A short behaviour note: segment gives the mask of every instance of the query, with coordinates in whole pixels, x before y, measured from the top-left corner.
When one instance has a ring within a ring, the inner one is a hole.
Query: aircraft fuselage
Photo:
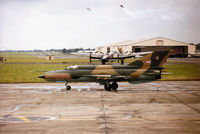
[[[116,81],[121,81],[142,80],[154,79],[159,78],[160,74],[160,70],[163,68],[156,68],[158,69],[152,68],[143,68],[135,66],[130,66],[120,65],[116,66],[112,65],[91,65],[89,66],[79,66],[73,67],[73,66],[65,70],[50,71],[45,73],[45,79],[48,81],[58,81],[77,82],[95,82],[99,79],[103,80]],[[113,76],[113,80],[112,78]]]

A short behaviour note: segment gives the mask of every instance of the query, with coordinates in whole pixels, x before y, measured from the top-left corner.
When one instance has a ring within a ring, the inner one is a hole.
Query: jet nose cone
[[[45,79],[45,75],[42,75],[38,76],[38,78],[40,78]]]

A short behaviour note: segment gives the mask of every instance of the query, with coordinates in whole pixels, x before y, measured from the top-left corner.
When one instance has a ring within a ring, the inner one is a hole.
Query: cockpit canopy
[[[73,65],[68,67],[67,66],[66,70],[77,70],[78,68],[78,66],[77,65]]]

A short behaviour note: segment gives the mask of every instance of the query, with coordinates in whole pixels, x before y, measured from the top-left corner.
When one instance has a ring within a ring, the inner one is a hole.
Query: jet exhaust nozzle
[[[45,79],[45,75],[42,75],[38,76],[38,78],[40,78]]]

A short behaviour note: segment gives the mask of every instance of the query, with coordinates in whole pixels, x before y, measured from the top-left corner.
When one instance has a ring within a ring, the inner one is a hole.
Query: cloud
[[[200,18],[198,14],[200,10],[199,5],[200,5],[200,1],[192,0],[188,1],[188,0],[159,1],[155,0],[149,1],[144,0],[137,1],[127,0],[123,4],[121,0],[116,1],[108,0],[78,0],[74,1],[68,0],[21,0],[0,0],[0,49],[38,49],[65,48],[83,47],[92,48],[101,45],[126,40],[136,40],[142,38],[149,38],[153,36],[162,36],[184,41],[195,42],[200,42],[200,40],[198,36],[200,32],[197,27],[200,27]],[[122,3],[127,9],[120,8]],[[91,8],[93,12],[90,12],[85,8]],[[179,4],[175,4],[176,1]]]

